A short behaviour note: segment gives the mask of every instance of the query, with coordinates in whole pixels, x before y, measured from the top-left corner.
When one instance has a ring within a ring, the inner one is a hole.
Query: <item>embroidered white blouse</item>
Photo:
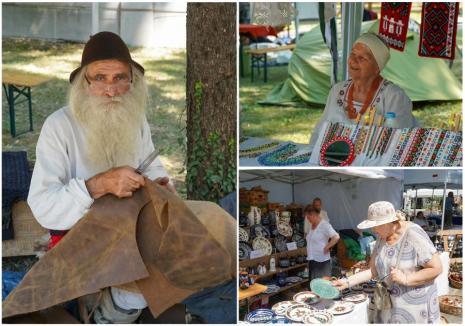
[[[85,215],[94,201],[86,189],[85,181],[94,175],[87,163],[86,155],[84,155],[85,141],[83,130],[75,119],[68,107],[64,107],[48,117],[43,125],[36,148],[36,160],[27,201],[36,219],[44,228],[56,230],[68,230]],[[145,119],[140,135],[137,140],[136,161],[138,165],[155,149],[151,138],[150,127]],[[158,156],[154,161],[145,174],[151,179],[168,175]]]
[[[412,113],[412,102],[401,88],[389,81],[385,79],[381,82],[369,107],[376,108],[376,114],[384,116],[388,112],[394,112],[396,115],[395,121],[398,128],[417,127],[418,123]],[[328,96],[324,112],[320,120],[311,134],[310,144],[313,148],[320,132],[325,132],[321,129],[323,122],[327,121],[354,124],[356,120],[351,120],[348,116],[347,112],[348,102],[347,98],[349,88],[353,80],[349,79],[350,80],[339,82],[332,87]],[[357,112],[361,111],[362,103],[354,101],[353,105]],[[368,110],[364,113],[367,114]]]

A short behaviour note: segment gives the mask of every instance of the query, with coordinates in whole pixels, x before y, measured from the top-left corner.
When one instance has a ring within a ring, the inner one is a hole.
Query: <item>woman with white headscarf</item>
[[[310,144],[314,146],[324,122],[355,123],[358,113],[362,117],[372,106],[376,111],[376,115],[385,117],[387,112],[393,112],[389,115],[394,118],[396,128],[402,128],[419,126],[412,113],[412,102],[403,90],[399,87],[381,76],[381,72],[390,58],[389,49],[382,40],[375,33],[364,33],[356,40],[353,46],[348,59],[348,70],[350,77],[347,81],[339,82],[333,86],[328,97],[323,115],[312,133]]]

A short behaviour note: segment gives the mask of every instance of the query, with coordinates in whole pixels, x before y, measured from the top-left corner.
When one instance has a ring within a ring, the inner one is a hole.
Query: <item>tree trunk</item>
[[[188,199],[217,201],[229,193],[235,190],[236,184],[236,52],[236,3],[187,3],[187,80],[186,91],[187,113],[187,171],[186,182]]]

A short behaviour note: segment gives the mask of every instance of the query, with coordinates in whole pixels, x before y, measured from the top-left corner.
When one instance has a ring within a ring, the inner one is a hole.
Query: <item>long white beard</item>
[[[72,113],[85,130],[86,146],[85,150],[89,164],[89,169],[94,173],[99,173],[114,167],[127,165],[136,166],[136,151],[140,137],[144,119],[148,95],[147,87],[143,76],[137,69],[133,69],[133,82],[130,89],[121,96],[110,98],[91,95],[84,77],[85,69],[83,69],[70,87],[69,98],[69,105]]]

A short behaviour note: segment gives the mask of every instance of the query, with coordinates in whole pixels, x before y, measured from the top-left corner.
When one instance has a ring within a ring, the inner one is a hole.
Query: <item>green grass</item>
[[[2,137],[3,151],[12,151],[23,150],[27,151],[29,160],[35,160],[35,148],[41,128],[45,120],[49,115],[67,104],[67,97],[69,73],[79,65],[83,48],[83,44],[25,39],[4,39],[2,40],[3,52],[3,69],[11,69],[48,76],[52,79],[44,84],[32,88],[32,98],[34,130],[12,138],[10,134],[8,106],[4,95],[2,99]],[[152,138],[156,146],[163,151],[162,160],[171,176],[181,196],[185,196],[185,159],[186,151],[185,126],[186,122],[185,107],[185,78],[186,56],[184,50],[178,50],[135,48],[130,50],[134,59],[145,67],[151,98],[147,116],[152,132]],[[28,129],[27,107],[25,103],[19,105],[16,109],[16,122],[17,134]]]
[[[285,106],[279,106],[261,105],[256,102],[265,99],[267,95],[274,87],[287,78],[287,67],[280,66],[268,69],[268,83],[263,83],[263,76],[258,76],[252,84],[249,76],[240,79],[240,102],[241,106],[240,123],[242,134],[240,135],[247,137],[257,137],[270,138],[282,141],[292,141],[298,143],[308,143],[313,129],[319,120],[324,110],[324,106],[311,105],[303,102],[297,103],[293,107]],[[442,122],[447,122],[450,118],[452,114],[461,114],[462,110],[462,101],[437,101],[433,102],[414,102],[414,115],[423,127],[439,127]]]

